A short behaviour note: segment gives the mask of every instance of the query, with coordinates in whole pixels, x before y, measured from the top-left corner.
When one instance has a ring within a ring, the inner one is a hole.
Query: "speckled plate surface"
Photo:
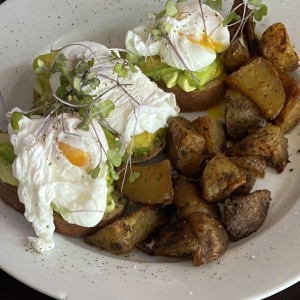
[[[37,255],[27,244],[27,236],[33,234],[31,226],[22,216],[0,201],[0,268],[26,284],[53,297],[60,299],[174,299],[254,299],[263,298],[275,293],[300,280],[300,212],[299,189],[300,167],[300,126],[288,135],[289,143],[290,162],[283,174],[278,175],[272,170],[268,170],[265,179],[259,182],[256,187],[270,189],[272,193],[272,202],[267,220],[259,231],[248,238],[232,244],[226,254],[217,261],[197,268],[187,261],[178,261],[150,257],[135,253],[128,256],[115,256],[95,249],[78,240],[55,235],[56,248],[51,252]],[[151,11],[159,11],[163,6],[163,1],[121,0],[70,0],[66,1],[52,0],[7,0],[0,8],[0,87],[7,109],[17,106],[28,107],[31,101],[32,85],[31,61],[37,54],[73,41],[92,39],[113,47],[122,45],[125,31],[137,24]],[[285,22],[299,53],[300,51],[300,37],[297,33],[297,24],[300,24],[300,2],[292,0],[270,0],[265,2],[269,8],[269,15],[260,25],[260,31],[276,20]],[[0,128],[5,129],[6,120],[1,106]],[[225,4],[225,11],[230,5],[228,0]]]

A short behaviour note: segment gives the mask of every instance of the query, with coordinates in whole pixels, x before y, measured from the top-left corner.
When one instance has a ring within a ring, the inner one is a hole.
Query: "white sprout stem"
[[[38,138],[42,131],[47,121],[49,120],[53,113],[55,113],[57,110],[58,109],[63,106],[61,105],[59,105],[59,106],[55,108],[47,115],[43,121],[39,130],[38,129],[37,138]]]
[[[78,134],[74,134],[76,133],[67,132],[65,129],[64,118],[64,113],[62,113],[61,116],[61,120],[62,128],[64,133],[70,135],[77,137],[82,137]]]

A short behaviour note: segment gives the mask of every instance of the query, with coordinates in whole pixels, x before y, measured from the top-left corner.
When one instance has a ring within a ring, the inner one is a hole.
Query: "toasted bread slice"
[[[161,88],[166,92],[170,92],[175,94],[177,103],[180,108],[181,112],[203,111],[214,106],[223,99],[225,94],[226,88],[224,81],[226,75],[222,73],[222,75],[213,80],[209,82],[205,85],[204,89],[200,90],[195,90],[191,92],[186,92],[177,85],[171,88],[167,88],[163,81],[158,81],[157,84]]]
[[[73,237],[82,237],[87,236],[97,231],[97,230],[105,225],[110,223],[122,215],[126,207],[127,201],[123,198],[119,198],[116,204],[116,206],[113,212],[104,214],[103,218],[96,226],[92,227],[84,227],[74,224],[69,223],[62,218],[58,213],[54,212],[54,217],[55,231],[63,235]],[[17,187],[9,185],[5,183],[0,180],[0,198],[6,203],[18,211],[24,213],[25,209],[24,205],[19,200],[17,192]]]

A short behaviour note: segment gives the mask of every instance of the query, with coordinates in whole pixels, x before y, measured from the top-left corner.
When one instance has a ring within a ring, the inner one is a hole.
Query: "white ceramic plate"
[[[246,239],[231,244],[229,250],[218,261],[196,268],[188,261],[177,261],[160,258],[154,258],[135,253],[128,256],[116,256],[100,251],[85,244],[80,240],[55,235],[56,247],[51,253],[38,254],[27,246],[27,236],[33,234],[30,224],[25,221],[24,217],[0,201],[0,268],[26,284],[50,296],[61,299],[174,299],[253,299],[264,298],[281,290],[300,280],[300,212],[299,189],[300,167],[300,140],[298,127],[288,136],[289,144],[290,162],[283,174],[278,175],[272,170],[268,170],[266,178],[257,184],[257,188],[269,188],[272,193],[272,202],[267,219],[260,230]],[[7,109],[17,106],[28,107],[31,101],[32,85],[31,61],[37,54],[68,43],[85,39],[93,39],[109,46],[123,46],[123,40],[126,30],[134,26],[147,16],[148,12],[161,10],[164,1],[120,0],[70,0],[66,1],[52,0],[7,0],[0,8],[0,87]],[[300,37],[297,33],[297,24],[300,24],[300,2],[292,0],[270,0],[265,2],[269,8],[269,14],[259,26],[260,31],[273,22],[280,21],[285,23],[297,49],[300,50]],[[7,124],[1,106],[0,126],[3,130]],[[230,5],[228,0],[225,4],[225,11]]]

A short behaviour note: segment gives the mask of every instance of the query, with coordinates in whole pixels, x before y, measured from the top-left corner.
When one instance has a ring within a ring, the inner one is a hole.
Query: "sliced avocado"
[[[197,89],[202,90],[205,85],[210,81],[216,78],[222,74],[224,70],[223,65],[223,61],[219,55],[211,64],[201,71],[195,71],[181,70],[171,67],[164,63],[160,61],[159,56],[153,56],[151,57],[147,57],[146,62],[144,58],[140,58],[138,64],[142,71],[145,75],[152,78],[156,81],[162,80],[169,89],[177,85],[186,92],[190,92]]]
[[[178,71],[174,71],[176,72],[173,72],[163,75],[162,78],[163,81],[167,87],[167,88],[171,88],[177,84],[178,76],[179,76],[179,72]]]
[[[162,139],[164,139],[165,135],[165,129],[163,128],[161,129],[160,129],[154,133],[144,132],[135,136],[134,136],[132,141],[127,147],[127,149],[125,154],[125,158],[129,156],[128,155],[132,150],[132,154],[133,158],[137,158],[138,159],[144,157],[146,158],[147,156],[156,146],[161,144]]]
[[[191,92],[197,89],[195,85],[191,85],[189,80],[187,79],[185,75],[181,73],[178,78],[177,83],[180,88],[186,92]]]

